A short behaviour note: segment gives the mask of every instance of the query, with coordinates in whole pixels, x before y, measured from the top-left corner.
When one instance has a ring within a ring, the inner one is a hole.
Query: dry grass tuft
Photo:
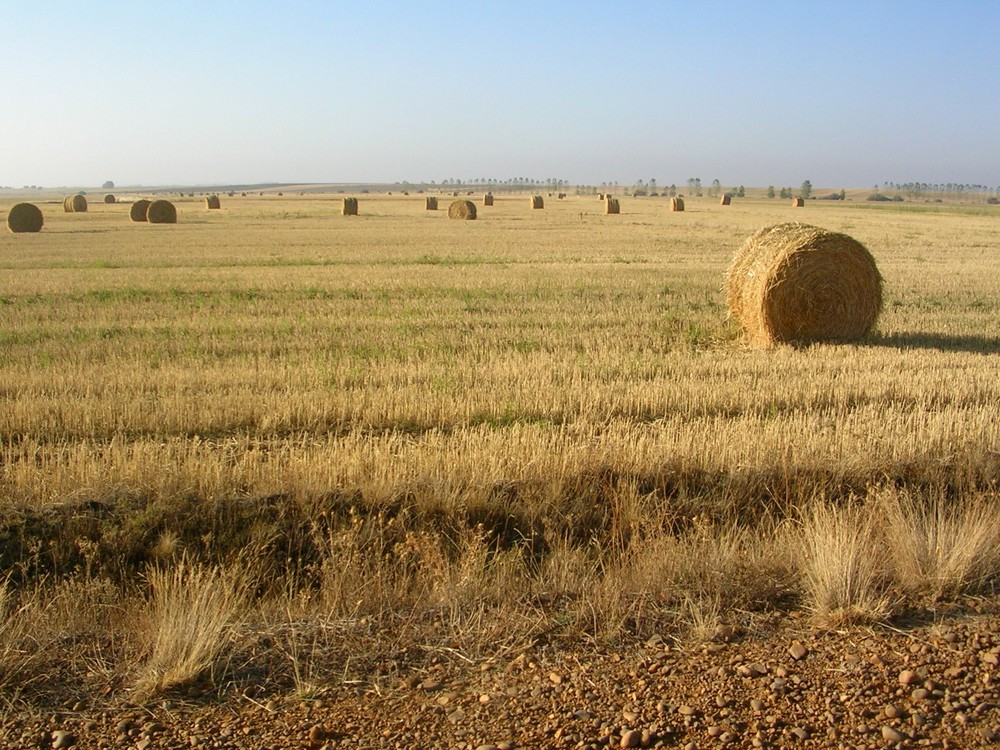
[[[136,684],[136,693],[142,699],[188,684],[218,668],[231,644],[232,630],[242,617],[247,601],[245,581],[239,573],[183,560],[172,568],[152,568],[147,576],[152,592],[146,635],[149,657]]]
[[[147,209],[146,218],[148,223],[167,224],[172,224],[177,222],[177,212],[174,204],[169,201],[160,199],[150,203]]]
[[[14,233],[28,233],[39,232],[42,228],[44,221],[43,215],[40,209],[33,204],[27,203],[22,203],[14,205],[8,214],[7,221],[7,225],[9,230]]]
[[[466,200],[456,200],[451,203],[448,210],[448,215],[450,219],[473,220],[477,218],[477,210],[475,205],[472,201]]]
[[[936,600],[974,592],[988,581],[1000,575],[1000,509],[984,499],[950,499],[940,496],[927,500],[897,493],[893,493],[883,500],[886,542],[891,554],[894,576],[902,591]]]
[[[725,288],[730,314],[740,323],[752,342],[765,345],[787,342],[855,340],[869,334],[882,308],[882,280],[874,259],[865,247],[849,236],[800,223],[786,223],[766,227],[751,235],[736,252],[726,277]]]
[[[870,515],[857,506],[840,508],[818,501],[807,512],[802,524],[800,569],[808,607],[819,621],[832,627],[851,624],[870,623],[885,619],[890,612],[889,603],[884,591],[885,572],[882,565],[883,552]]]
[[[130,208],[130,219],[134,222],[147,222],[147,211],[152,201],[145,199],[140,199],[133,203]]]

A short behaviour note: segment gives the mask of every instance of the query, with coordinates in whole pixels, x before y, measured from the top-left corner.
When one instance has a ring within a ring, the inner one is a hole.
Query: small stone
[[[807,647],[800,642],[796,641],[789,647],[789,653],[794,660],[798,661],[803,659],[809,652]]]
[[[311,727],[308,734],[308,738],[311,743],[318,743],[323,741],[326,736],[326,730],[322,725],[316,724]]]
[[[563,682],[563,677],[556,672],[551,672],[548,677],[551,682],[556,685],[561,685]]]
[[[425,691],[434,691],[438,690],[442,687],[442,683],[438,680],[432,678],[428,678],[420,683],[420,688]]]
[[[887,718],[894,719],[902,717],[904,715],[904,711],[900,707],[890,704],[884,707],[884,713]]]
[[[152,741],[150,737],[146,737],[135,744],[135,750],[149,750],[152,746]]]
[[[891,743],[898,743],[905,740],[906,736],[897,730],[889,726],[881,726],[881,733],[884,740]]]
[[[911,696],[913,700],[920,701],[925,700],[930,698],[932,694],[931,691],[925,688],[918,688],[912,691]]]
[[[919,680],[919,676],[914,670],[904,670],[899,673],[898,679],[900,684],[905,685],[911,685]]]
[[[51,733],[52,747],[54,750],[58,750],[62,748],[68,748],[74,746],[76,742],[76,739],[72,732],[65,730],[56,730]]]
[[[761,712],[764,710],[765,706],[763,702],[757,699],[750,700],[750,706],[753,710],[757,712]]]
[[[697,711],[694,707],[687,705],[682,705],[676,709],[678,713],[684,716],[691,716],[696,715]]]
[[[633,710],[629,710],[625,709],[627,710],[623,710],[623,719],[627,722],[632,723],[638,720],[639,716],[638,712]]]
[[[641,731],[635,730],[629,730],[622,734],[620,745],[621,748],[637,748],[641,746],[642,739],[642,735]]]
[[[800,740],[806,740],[810,738],[810,733],[808,729],[804,727],[796,727],[791,730],[792,734],[796,736]]]

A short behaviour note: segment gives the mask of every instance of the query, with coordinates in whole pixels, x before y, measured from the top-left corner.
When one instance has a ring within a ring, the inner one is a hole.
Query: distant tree
[[[721,190],[721,185],[719,179],[713,179],[711,186],[709,190],[709,196],[714,197],[718,197]]]
[[[772,199],[775,198],[775,190],[773,185],[772,185],[768,187],[767,193],[767,197]]]
[[[779,197],[782,199],[786,199],[791,197],[790,194],[790,190],[786,188],[782,187],[780,191]]]
[[[799,196],[807,200],[811,196],[812,190],[812,186],[811,182],[807,179],[801,184]]]
[[[675,184],[671,184],[669,188],[669,193],[670,197],[675,197],[677,193],[677,189]]]
[[[745,189],[743,185],[740,185],[736,192],[736,196],[740,198],[746,197],[745,196]]]
[[[103,189],[114,189],[114,186],[115,188],[114,182],[109,180],[109,181],[104,182],[102,186]]]
[[[846,190],[842,189],[839,194],[839,198],[841,201],[846,200]]]

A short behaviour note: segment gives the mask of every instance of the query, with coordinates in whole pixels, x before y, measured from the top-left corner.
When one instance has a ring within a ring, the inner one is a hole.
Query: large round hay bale
[[[486,193],[483,197],[483,206],[494,206],[494,197],[492,193]]]
[[[620,205],[619,200],[615,198],[610,195],[606,195],[606,214],[610,215],[613,214],[620,214]]]
[[[116,197],[112,194],[106,194],[103,200],[105,204],[114,204],[117,202]]]
[[[731,205],[731,196],[729,193],[725,193],[721,198],[720,205],[727,206]]]
[[[347,197],[343,199],[342,215],[347,216],[354,216],[358,215],[358,199],[355,197]]]
[[[172,224],[177,222],[177,213],[174,204],[166,200],[160,199],[150,203],[147,209],[146,216],[147,222],[152,223]]]
[[[69,209],[70,212],[78,213],[87,212],[88,208],[86,196],[79,194],[68,197]]]
[[[792,199],[792,203],[794,207],[804,207],[805,203],[804,198],[800,197],[796,197]]]
[[[540,195],[536,195],[531,197],[531,209],[544,209],[544,198]]]
[[[211,195],[206,197],[206,209],[220,209],[222,204],[218,195]]]
[[[147,222],[147,211],[151,201],[144,199],[140,199],[133,203],[130,208],[130,219],[134,222]]]
[[[781,342],[839,341],[859,339],[870,332],[882,308],[882,280],[873,257],[863,245],[847,235],[800,223],[784,223],[763,228],[748,238],[736,253],[726,276],[725,289],[730,313],[742,326],[753,343],[768,345]]]
[[[476,206],[472,201],[466,200],[456,200],[451,203],[448,210],[448,216],[452,219],[473,220],[477,218],[477,211]]]
[[[436,211],[438,208],[438,201],[437,197],[428,196],[425,200],[425,204],[426,210],[432,210]]]
[[[20,203],[12,207],[8,214],[7,221],[7,225],[9,230],[14,233],[39,232],[44,224],[42,211],[32,203]]]
[[[685,210],[683,198],[679,197],[671,198],[671,211],[676,212],[682,212]]]

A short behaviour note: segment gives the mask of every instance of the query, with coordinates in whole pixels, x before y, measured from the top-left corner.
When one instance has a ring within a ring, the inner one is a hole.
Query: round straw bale
[[[358,215],[358,199],[355,197],[344,197],[343,202],[342,215],[347,216],[354,216]]]
[[[606,196],[606,214],[620,214],[620,207],[619,200],[615,198],[610,195]]]
[[[492,193],[486,193],[483,198],[483,206],[494,206],[494,197]]]
[[[426,210],[438,210],[438,202],[437,198],[432,196],[427,196],[425,202]]]
[[[151,202],[147,209],[146,218],[149,223],[157,223],[172,224],[177,222],[177,213],[174,204],[169,201],[161,199]]]
[[[20,203],[12,207],[8,214],[7,221],[7,225],[9,230],[14,233],[35,232],[39,232],[43,225],[43,215],[40,209],[32,203]]]
[[[73,212],[87,212],[87,201],[85,196],[80,194],[68,196],[63,200],[64,212],[72,213]]]
[[[684,202],[683,198],[679,197],[671,198],[671,211],[678,212],[682,212],[685,210],[684,206]]]
[[[536,195],[531,197],[531,209],[544,209],[544,198],[540,195]]]
[[[103,200],[105,204],[114,204],[117,202],[116,197],[112,194],[106,194]]]
[[[131,206],[130,211],[130,219],[134,222],[147,222],[147,211],[151,201],[144,199],[136,200]]]
[[[448,210],[448,216],[452,219],[473,220],[477,218],[477,213],[476,206],[472,201],[466,200],[456,200],[451,203]]]
[[[731,195],[728,193],[724,193],[720,201],[720,205],[727,206],[731,205]]]
[[[795,197],[792,201],[793,207],[804,207],[804,199],[801,197]]]
[[[786,223],[765,227],[749,237],[737,251],[726,276],[725,289],[730,313],[742,326],[753,343],[770,345],[781,342],[836,341],[855,340],[865,336],[874,325],[882,308],[882,280],[873,257],[864,246],[849,236],[800,223]]]
[[[206,209],[220,209],[222,204],[218,195],[211,195],[206,197]]]

